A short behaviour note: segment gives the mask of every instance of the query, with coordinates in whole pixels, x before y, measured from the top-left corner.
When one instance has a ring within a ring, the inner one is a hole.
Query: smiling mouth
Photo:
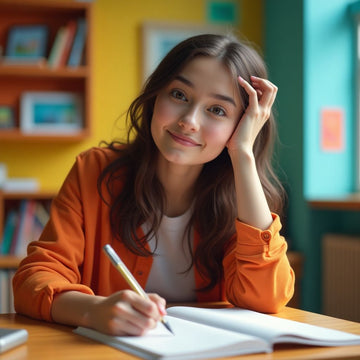
[[[170,136],[171,136],[174,141],[182,145],[192,147],[196,146],[200,146],[202,145],[198,143],[190,138],[187,137],[182,135],[173,133],[169,131],[168,132]]]

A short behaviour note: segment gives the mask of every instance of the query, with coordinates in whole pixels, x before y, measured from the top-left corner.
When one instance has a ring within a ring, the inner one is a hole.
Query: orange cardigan
[[[152,258],[138,256],[129,251],[120,241],[113,241],[109,224],[109,209],[100,198],[97,191],[97,178],[105,166],[115,159],[116,154],[109,149],[101,148],[93,148],[78,156],[59,193],[52,203],[50,219],[39,240],[29,244],[27,257],[22,261],[13,279],[15,311],[32,317],[51,321],[51,306],[55,293],[74,290],[89,294],[107,296],[128,286],[101,250],[106,243],[111,243],[141,285],[145,287],[152,263]],[[293,294],[294,284],[294,274],[286,257],[287,243],[279,233],[281,225],[278,215],[273,214],[274,221],[267,230],[262,231],[236,220],[236,239],[233,248],[229,249],[223,259],[224,280],[209,292],[198,292],[197,301],[202,302],[227,300],[237,306],[248,308],[262,312],[276,312],[289,301]],[[205,282],[195,268],[195,279],[197,287],[201,287]],[[196,248],[200,236],[195,232],[194,239]]]

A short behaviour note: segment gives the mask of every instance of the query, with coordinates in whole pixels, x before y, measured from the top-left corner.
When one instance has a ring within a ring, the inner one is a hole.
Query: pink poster
[[[344,148],[344,118],[342,109],[334,109],[326,108],[321,111],[321,150],[325,151],[341,152]]]

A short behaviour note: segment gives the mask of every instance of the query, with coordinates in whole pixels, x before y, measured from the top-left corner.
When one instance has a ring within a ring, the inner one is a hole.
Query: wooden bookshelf
[[[6,256],[0,255],[0,269],[16,269],[19,265],[21,260],[19,257],[13,256]]]
[[[9,29],[15,25],[46,25],[48,32],[47,56],[48,56],[59,28],[66,25],[70,20],[85,19],[87,23],[87,34],[83,65],[72,68],[68,67],[54,68],[49,67],[46,59],[36,64],[25,65],[21,64],[8,64],[0,58],[0,104],[9,106],[14,110],[15,118],[15,129],[0,129],[0,142],[67,142],[80,141],[88,137],[91,132],[91,113],[90,108],[91,100],[91,69],[92,65],[91,52],[92,26],[92,3],[65,0],[0,0],[0,45],[5,51]],[[83,109],[82,128],[75,132],[61,135],[48,133],[34,134],[25,134],[20,131],[20,98],[23,93],[29,91],[40,91],[49,92],[53,91],[70,92],[81,95],[83,102]]]

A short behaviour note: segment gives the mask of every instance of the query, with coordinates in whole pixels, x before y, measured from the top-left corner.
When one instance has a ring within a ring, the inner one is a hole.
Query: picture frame
[[[6,61],[34,62],[45,58],[46,56],[48,37],[48,27],[44,25],[16,25],[18,26],[13,26],[9,29],[5,53],[5,57]]]
[[[150,22],[145,22],[142,26],[142,50],[143,54],[142,71],[142,79],[144,83],[162,59],[175,45],[189,37],[206,33],[221,34],[225,34],[232,31],[227,27],[218,25],[214,25],[186,23],[151,22]]]
[[[0,131],[9,129],[13,129],[15,127],[15,123],[14,110],[11,106],[5,105],[0,105]]]
[[[27,92],[22,94],[20,101],[20,130],[26,134],[39,134],[43,133],[55,135],[74,134],[82,130],[83,122],[83,104],[82,97],[77,94],[69,92]]]

